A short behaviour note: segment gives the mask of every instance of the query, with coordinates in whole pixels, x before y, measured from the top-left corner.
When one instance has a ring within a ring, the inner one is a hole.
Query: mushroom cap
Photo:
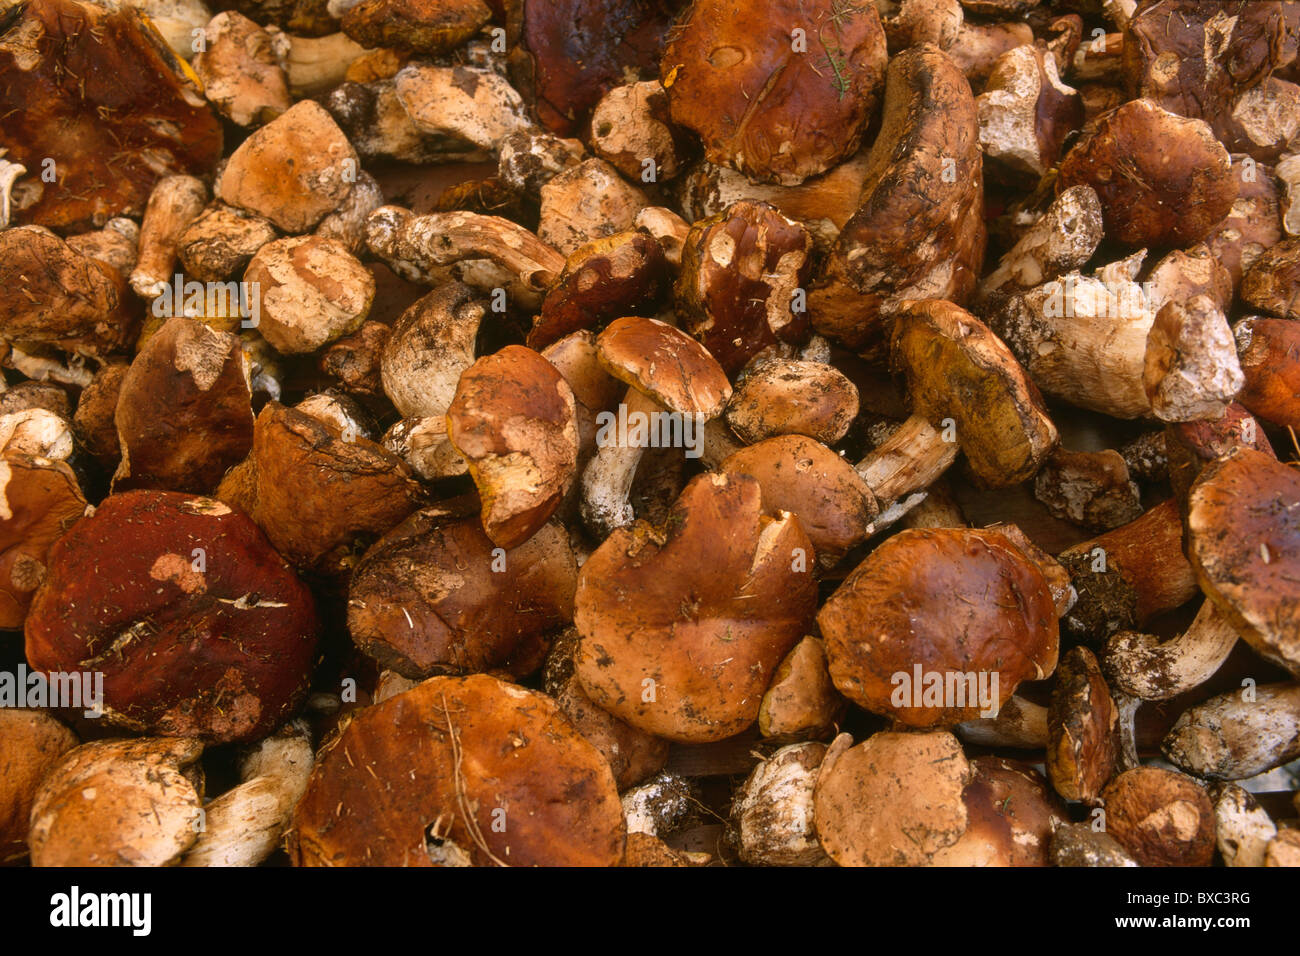
[[[786,435],[773,438],[739,449],[721,462],[718,470],[725,474],[747,474],[757,479],[762,490],[763,507],[769,514],[787,510],[798,516],[801,526],[815,547],[819,559],[828,567],[871,534],[871,523],[880,511],[874,494],[852,465],[825,445],[801,435]]]
[[[674,413],[701,415],[711,420],[722,412],[731,396],[732,389],[725,372],[705,347],[685,333],[659,320],[635,317],[622,317],[613,322],[598,336],[597,345],[600,362],[611,375],[652,398]]]
[[[455,449],[465,458],[481,499],[483,529],[495,545],[514,548],[536,533],[555,512],[576,477],[579,442],[574,394],[560,372],[536,351],[513,344],[474,363],[461,375],[454,398],[447,411],[448,436]]]
[[[474,363],[477,336],[486,311],[483,300],[468,286],[458,281],[442,284],[410,305],[393,324],[382,347],[380,370],[384,391],[399,413],[406,417],[444,416],[455,395],[460,376]]]
[[[751,443],[782,434],[803,434],[825,444],[833,444],[843,438],[859,411],[858,388],[839,370],[828,363],[789,359],[775,359],[764,362],[742,376],[727,408],[727,422],[740,439]]]
[[[1119,741],[1118,734],[1119,715],[1095,655],[1086,647],[1076,646],[1063,655],[1058,666],[1048,712],[1048,744],[1046,754],[1046,768],[1053,787],[1065,799],[1096,803],[1101,791],[1115,771]]]
[[[825,648],[817,638],[805,636],[779,665],[762,700],[758,721],[759,730],[762,737],[780,740],[798,740],[828,736],[845,712],[847,703],[836,691],[829,674]]]
[[[1243,638],[1260,653],[1300,676],[1300,583],[1300,472],[1261,451],[1241,446],[1204,468],[1188,494],[1187,553],[1202,589],[1230,618]]]
[[[6,453],[0,460],[0,515],[4,516],[0,523],[0,628],[21,629],[35,591],[46,576],[49,549],[53,543],[84,515],[87,504],[74,473],[66,463],[15,453]]]
[[[1101,794],[1106,814],[1106,831],[1142,866],[1210,866],[1216,846],[1214,807],[1206,791],[1190,776],[1161,768],[1144,766],[1128,770],[1116,777]]]
[[[814,794],[814,814],[818,838],[825,852],[841,866],[912,866],[929,864],[937,852],[957,842],[968,827],[969,813],[961,795],[974,776],[956,737],[944,731],[909,733],[883,731],[854,746],[848,734],[841,734],[831,745],[823,759]]]
[[[887,59],[885,34],[874,4],[836,6],[829,0],[771,0],[753,14],[727,0],[694,0],[690,14],[670,34],[661,64],[661,80],[668,91],[673,121],[700,134],[708,161],[733,167],[755,180],[793,185],[830,168],[856,151],[867,122],[879,98]],[[805,50],[799,47],[794,29],[804,30]]]
[[[1050,865],[1049,848],[1054,827],[1067,820],[1064,805],[1050,790],[1041,774],[1030,764],[985,755],[969,761],[973,775],[961,796],[967,810],[968,826],[956,842],[937,851],[931,858],[931,864],[939,866],[1022,866],[1041,867]]]
[[[66,753],[78,744],[77,735],[45,711],[7,708],[0,709],[0,739],[4,740],[3,754],[0,758],[0,865],[26,857],[31,808],[41,781]]]
[[[341,30],[365,47],[381,47],[435,54],[449,52],[472,38],[491,17],[492,10],[481,0],[364,0],[346,9],[341,19]]]
[[[1245,385],[1237,398],[1251,413],[1282,427],[1300,428],[1300,321],[1250,316],[1237,323],[1234,330]]]
[[[295,865],[433,866],[425,841],[458,847],[472,865],[617,865],[624,853],[625,825],[613,775],[601,754],[577,733],[549,697],[482,674],[460,678],[438,676],[358,713],[320,759],[295,814],[288,847]]]
[[[974,529],[905,530],[882,543],[846,578],[817,615],[833,679],[840,692],[868,710],[890,716],[904,725],[919,727],[954,724],[977,718],[983,709],[968,680],[974,674],[978,689],[993,690],[993,673],[997,673],[997,707],[1008,700],[1021,680],[1041,680],[1056,668],[1059,640],[1057,615],[1052,593],[1040,569],[1000,532]],[[937,695],[932,692],[936,673],[942,682]],[[915,686],[917,669],[922,672],[921,686]],[[965,698],[959,705],[957,691]]]
[[[501,670],[521,678],[537,668],[549,644],[549,634],[572,620],[577,565],[564,530],[550,522],[521,544],[499,556],[475,519],[443,520],[433,508],[416,512],[372,547],[356,567],[349,590],[348,628],[357,647],[387,668],[414,679],[438,673]]]
[[[896,315],[892,343],[894,360],[907,376],[909,397],[913,410],[933,424],[950,417],[957,423],[956,437],[979,484],[995,489],[1018,484],[1032,477],[1057,445],[1058,435],[1044,407],[1041,396],[1008,347],[979,320],[955,304],[939,300],[908,301]]]
[[[314,661],[319,625],[313,597],[250,519],[217,500],[170,492],[134,491],[110,496],[50,548],[47,578],[32,602],[26,624],[26,655],[33,668],[45,671],[95,670],[103,673],[103,708],[109,722],[141,732],[224,741],[256,739],[280,724],[303,698]]]
[[[774,519],[763,515],[759,483],[749,476],[709,474],[696,477],[680,495],[661,530],[642,522],[614,531],[580,569],[573,621],[581,636],[575,670],[590,699],[633,726],[677,741],[719,740],[740,732],[757,718],[763,693],[780,661],[807,630],[817,604],[811,560],[797,561],[797,548],[809,556],[812,545],[794,516],[783,513]]]

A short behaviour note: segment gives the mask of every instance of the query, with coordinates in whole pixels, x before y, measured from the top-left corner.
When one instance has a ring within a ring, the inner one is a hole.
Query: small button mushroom
[[[6,450],[0,461],[0,628],[21,630],[34,593],[46,577],[49,551],[52,544],[87,512],[87,503],[74,473],[66,463]]]
[[[847,577],[817,615],[836,689],[860,706],[912,727],[949,725],[980,716],[992,716],[1023,680],[1042,680],[1056,668],[1058,649],[1057,612],[1051,591],[1040,569],[1000,532],[990,530],[938,529],[902,531],[877,548]]]
[[[140,231],[138,260],[130,276],[130,283],[135,293],[143,299],[150,300],[163,293],[172,282],[176,264],[178,239],[203,211],[207,198],[207,186],[203,181],[191,176],[178,175],[161,178],[150,195]]]
[[[1176,765],[1201,777],[1225,780],[1244,779],[1282,765],[1300,756],[1300,684],[1267,684],[1246,691],[1236,690],[1211,698],[1184,711],[1161,743],[1162,752]]]
[[[451,52],[475,36],[480,28],[490,20],[492,10],[481,0],[361,0],[348,6],[341,16],[341,27],[344,33],[366,47],[393,48],[431,55]]]
[[[374,545],[358,563],[349,588],[348,626],[356,646],[384,666],[410,678],[424,678],[436,673],[499,670],[521,678],[538,668],[549,645],[549,635],[572,620],[577,565],[564,532],[554,523],[544,525],[531,538],[507,550],[497,549],[474,520],[456,520],[419,510]]]
[[[1154,767],[1138,767],[1121,773],[1103,790],[1102,797],[1106,815],[1106,833],[1112,837],[1142,866],[1210,866],[1215,851],[1215,814],[1209,796],[1194,779],[1181,773]]]
[[[260,248],[245,270],[244,282],[259,302],[258,331],[280,354],[312,353],[332,341],[357,329],[367,317],[375,291],[375,281],[371,272],[356,259],[341,241],[317,236],[299,236],[274,241]]]
[[[1115,773],[1117,760],[1119,715],[1095,656],[1087,647],[1076,646],[1061,657],[1048,710],[1048,737],[1046,755],[1047,774],[1056,792],[1065,799],[1094,805],[1099,802],[1101,791]]]
[[[536,352],[522,346],[508,346],[495,354],[479,359],[462,374],[447,413],[447,432],[452,445],[465,459],[482,501],[481,518],[485,533],[498,547],[513,548],[527,540],[553,515],[576,478],[579,441],[574,394],[558,370]]]
[[[778,342],[799,343],[809,336],[808,314],[799,297],[811,274],[811,237],[799,223],[786,217],[767,204],[741,201],[718,215],[694,224],[684,243],[680,273],[675,286],[675,304],[686,331],[699,339],[730,375],[765,348]]]
[[[164,866],[176,864],[198,838],[202,796],[192,779],[204,747],[199,740],[182,737],[94,741],[73,749],[46,775],[35,796],[28,839],[33,866]]]
[[[406,692],[358,712],[319,761],[296,812],[288,840],[289,853],[296,866],[344,865],[430,866],[456,861],[460,865],[618,865],[624,854],[625,825],[613,777],[601,753],[577,733],[547,696],[483,675],[460,678],[435,677]]]
[[[629,180],[645,182],[665,182],[674,179],[680,170],[679,151],[670,117],[667,93],[658,81],[628,83],[609,90],[592,112],[590,141],[593,152],[610,163]]]
[[[281,722],[303,698],[315,653],[318,624],[313,598],[250,520],[217,501],[169,492],[137,491],[108,497],[91,516],[77,523],[50,548],[46,581],[33,600],[26,623],[26,654],[32,668],[54,671],[91,667],[104,673],[103,710],[108,722],[140,731],[224,741],[256,739]]]
[[[1040,176],[1055,165],[1067,134],[1080,127],[1084,119],[1083,105],[1077,90],[1064,84],[1057,73],[1056,61],[1048,51],[1036,46],[1021,46],[1009,51],[998,58],[977,101],[981,143],[987,156],[1017,172]]]
[[[230,155],[215,191],[221,201],[264,217],[287,233],[302,233],[311,229],[345,200],[357,180],[359,161],[354,149],[327,111],[314,101],[303,100],[253,134]]]
[[[249,514],[280,553],[296,566],[330,578],[349,574],[359,554],[373,541],[396,526],[422,503],[425,495],[405,463],[379,445],[359,435],[347,436],[309,415],[271,401],[262,409],[254,423],[253,448],[248,458],[225,474],[215,496]]]
[[[22,860],[28,855],[27,840],[32,805],[42,781],[53,767],[58,764],[66,753],[78,745],[77,735],[45,711],[10,708],[0,709],[0,735],[5,741],[4,755],[0,762],[0,863],[9,864]]]
[[[1148,99],[1138,98],[1101,117],[1095,129],[1075,143],[1061,163],[1057,183],[1058,191],[1081,183],[1093,187],[1101,202],[1107,237],[1132,246],[1184,246],[1203,240],[1228,213],[1238,192],[1229,155],[1204,121],[1177,116]],[[1158,155],[1149,148],[1152,141],[1164,144]]]
[[[505,78],[490,70],[462,66],[446,67],[413,62],[401,70],[394,79],[397,98],[418,130],[423,134],[452,138],[494,153],[507,135],[528,126],[523,99]]]
[[[1104,831],[1094,830],[1091,823],[1067,823],[1058,827],[1053,834],[1050,846],[1050,853],[1053,864],[1059,867],[1135,867],[1139,865],[1118,842]]]
[[[1276,825],[1250,792],[1237,784],[1227,783],[1213,789],[1217,845],[1225,867],[1260,867],[1265,865],[1267,848],[1278,832]]]
[[[590,158],[558,173],[540,188],[540,219],[537,232],[539,238],[567,256],[591,241],[633,229],[638,212],[650,204],[647,195],[622,179],[615,168],[603,159]]]
[[[1250,316],[1234,325],[1234,335],[1245,384],[1238,394],[1238,400],[1254,415],[1283,427],[1300,428],[1300,323],[1289,320]]]
[[[845,712],[847,702],[837,693],[829,674],[826,653],[821,641],[807,635],[790,652],[778,667],[761,703],[758,720],[759,732],[765,738],[780,740],[795,740],[829,737]]]
[[[547,292],[527,340],[530,348],[543,349],[572,332],[595,327],[618,317],[656,314],[668,275],[668,264],[660,244],[650,234],[630,230],[587,243],[570,254],[561,273]]]
[[[11,160],[36,173],[48,168],[46,159],[54,160],[57,183],[34,182],[35,196],[20,209],[23,221],[73,233],[99,227],[112,216],[139,216],[157,179],[173,173],[205,175],[222,155],[222,128],[204,99],[191,71],[177,58],[145,15],[125,4],[111,7],[71,0],[34,0],[8,11],[5,26],[6,43],[0,49],[0,115],[6,115],[4,139]],[[70,65],[84,83],[65,73]]]
[[[1119,452],[1111,449],[1093,452],[1067,450],[1059,447],[1043,465],[1034,481],[1034,495],[1054,516],[1096,531],[1112,530],[1138,518],[1142,512],[1138,485],[1131,479],[1128,466]]]
[[[255,22],[232,9],[216,14],[204,29],[205,49],[194,56],[193,67],[203,86],[204,94],[220,113],[236,125],[243,127],[260,126],[277,118],[291,107],[287,77],[277,61],[271,36]]]
[[[823,363],[798,360],[776,359],[762,364],[741,376],[726,412],[727,422],[741,440],[752,444],[777,435],[799,434],[810,437],[831,446],[842,439],[859,412],[858,390],[846,376],[833,366]]]
[[[792,185],[823,172],[855,152],[879,98],[887,56],[884,32],[874,5],[835,7],[827,0],[810,3],[781,0],[766,7],[761,20],[735,16],[735,10],[720,0],[695,0],[690,14],[669,37],[662,59],[661,79],[668,93],[673,121],[700,134],[708,161],[730,166],[756,180]],[[799,47],[795,30],[802,30],[808,48],[820,47],[830,68],[819,69],[814,54]]]
[[[762,866],[807,866],[826,865],[830,862],[817,839],[813,809],[815,788],[826,745],[814,741],[785,746],[758,764],[734,794],[730,814],[739,856],[746,864]]]
[[[223,281],[241,273],[259,249],[276,239],[278,232],[268,219],[219,202],[211,205],[181,232],[176,241],[177,255],[186,275],[198,281]]]
[[[1241,284],[1241,298],[1251,306],[1271,315],[1290,320],[1300,319],[1300,237],[1279,242],[1263,252],[1246,271]]]
[[[800,548],[806,556],[812,546],[793,515],[763,516],[758,483],[747,476],[700,475],[686,486],[661,531],[645,524],[615,530],[581,567],[573,620],[581,635],[575,670],[590,699],[637,728],[678,741],[716,741],[740,732],[758,717],[762,695],[782,658],[806,631],[815,608],[815,582],[810,568],[798,560]],[[711,569],[707,578],[697,574],[700,567]]]
[[[1295,613],[1300,562],[1300,512],[1280,503],[1300,501],[1300,473],[1263,452],[1241,446],[1204,468],[1189,492],[1186,522],[1187,553],[1201,585],[1210,599],[1225,612],[1242,637],[1261,655],[1300,676],[1300,616]]]

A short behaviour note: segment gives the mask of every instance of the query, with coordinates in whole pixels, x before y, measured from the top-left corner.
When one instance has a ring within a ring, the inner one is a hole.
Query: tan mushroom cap
[[[1106,830],[1141,866],[1209,866],[1216,847],[1214,807],[1206,791],[1190,776],[1161,768],[1144,766],[1128,770],[1114,779],[1101,794],[1106,812]]]
[[[447,415],[448,437],[457,451],[465,458],[481,497],[483,529],[494,544],[504,548],[514,548],[528,539],[553,515],[576,477],[579,442],[574,394],[558,370],[540,354],[522,346],[512,345],[480,359],[462,374]]]
[[[65,463],[19,453],[6,453],[0,460],[0,498],[6,517],[0,523],[0,628],[21,628],[36,590],[45,579],[49,549],[54,542],[85,514],[87,503],[72,469]]]
[[[825,754],[814,794],[814,816],[822,849],[841,866],[912,866],[929,864],[937,852],[956,843],[968,826],[968,811],[961,795],[974,774],[956,737],[942,730],[924,733],[880,732],[854,747],[848,734],[839,735]]]
[[[1039,393],[1009,349],[989,328],[961,307],[942,300],[925,300],[906,303],[895,318],[892,346],[894,360],[907,376],[909,397],[914,411],[934,424],[951,417],[957,424],[956,437],[978,482],[988,488],[999,488],[1018,484],[1033,476],[1058,443],[1057,431],[1048,416]]]
[[[1086,647],[1076,646],[1063,656],[1057,669],[1057,676],[1048,711],[1048,745],[1046,755],[1046,768],[1054,788],[1063,798],[1095,804],[1103,788],[1115,771],[1118,753],[1118,712],[1094,654]]]
[[[624,855],[625,824],[613,776],[602,755],[576,732],[549,697],[482,674],[463,678],[435,677],[357,714],[318,763],[296,812],[288,849],[296,865],[320,865],[434,866],[426,839],[441,859],[458,859],[468,865],[617,865]]]
[[[649,396],[674,413],[702,415],[711,420],[722,412],[731,396],[732,388],[723,369],[702,345],[685,333],[659,320],[635,317],[623,317],[612,322],[598,337],[597,346],[601,363],[611,375]]]
[[[1041,680],[1056,668],[1059,640],[1057,613],[1050,587],[1039,568],[1003,534],[990,530],[960,529],[905,530],[884,542],[845,579],[817,616],[834,680],[840,692],[870,711],[890,716],[904,725],[922,727],[954,724],[981,716],[980,689],[990,696],[997,676],[995,707],[1008,700],[1021,680]],[[934,694],[934,674],[942,678],[941,693]]]
[[[687,485],[660,530],[642,522],[613,532],[579,571],[574,620],[581,637],[575,668],[583,687],[593,701],[635,727],[678,741],[715,741],[739,733],[756,719],[764,692],[779,662],[809,628],[817,600],[811,561],[797,562],[798,549],[810,556],[811,543],[794,515],[764,516],[758,482],[746,475],[704,474]]]
[[[0,737],[4,742],[3,752],[0,756],[0,864],[6,864],[26,856],[30,813],[35,796],[41,781],[66,752],[78,745],[77,735],[45,711],[10,708],[0,708]]]
[[[777,359],[763,363],[741,377],[726,413],[728,423],[741,439],[752,443],[781,434],[803,434],[826,444],[833,444],[843,438],[859,411],[859,396],[856,386],[838,369],[826,363],[801,360]]]
[[[1206,467],[1192,486],[1188,499],[1187,553],[1203,591],[1229,616],[1243,638],[1261,654],[1300,676],[1300,513],[1300,472],[1263,452],[1241,446]]]

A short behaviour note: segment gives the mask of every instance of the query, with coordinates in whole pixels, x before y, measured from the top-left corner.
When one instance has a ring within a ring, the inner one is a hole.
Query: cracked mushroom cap
[[[1204,468],[1189,492],[1187,519],[1187,553],[1203,591],[1227,614],[1241,636],[1260,654],[1300,676],[1300,616],[1296,611],[1300,587],[1300,472],[1263,452],[1241,446]]]
[[[661,529],[642,522],[615,530],[580,569],[573,622],[582,636],[575,663],[578,676],[590,699],[633,726],[676,741],[715,741],[739,733],[757,718],[765,688],[783,657],[806,632],[816,606],[816,585],[809,561],[797,562],[796,548],[808,555],[811,544],[795,517],[784,512],[773,518],[762,513],[759,483],[748,476],[705,474],[688,483]]]
[[[26,656],[32,667],[43,671],[95,670],[103,673],[103,708],[108,722],[140,732],[228,741],[256,739],[278,726],[303,698],[314,658],[319,624],[312,595],[248,517],[215,500],[170,492],[136,491],[110,496],[50,548],[47,578],[33,601],[26,622]]]
[[[46,577],[49,548],[86,513],[87,503],[72,469],[65,463],[19,453],[6,453],[0,460],[0,629],[21,629],[35,591]]]
[[[356,646],[383,666],[410,678],[424,678],[437,673],[500,670],[521,678],[536,669],[549,646],[551,634],[572,620],[577,564],[563,529],[551,522],[518,546],[499,554],[475,519],[448,520],[436,508],[418,511],[373,546],[356,567],[349,590],[348,627]]]
[[[907,303],[895,317],[892,347],[895,364],[905,372],[912,410],[934,424],[950,417],[957,423],[956,438],[978,483],[987,488],[1010,487],[1033,476],[1058,444],[1058,436],[1037,389],[1006,345],[980,321],[957,305],[938,299]]]
[[[840,692],[866,709],[913,727],[949,725],[972,719],[1005,703],[1022,680],[1042,680],[1056,669],[1059,641],[1057,613],[1051,589],[1038,566],[1000,531],[972,529],[929,529],[901,531],[874,550],[843,582],[817,615],[833,679]]]
[[[668,92],[672,120],[700,134],[708,161],[734,168],[757,181],[795,185],[838,164],[855,152],[882,90],[887,57],[884,30],[873,4],[838,4],[828,0],[775,0],[753,10],[724,0],[695,0],[688,15],[671,30],[661,63],[661,81]]]
[[[612,322],[597,338],[598,356],[603,367],[614,377],[643,393],[671,411],[685,415],[694,414],[711,420],[723,411],[733,391],[724,370],[701,344],[676,328],[656,319],[625,317]]]
[[[1106,831],[1142,866],[1210,866],[1216,846],[1214,807],[1206,791],[1190,776],[1161,768],[1144,766],[1128,770],[1116,777],[1101,794],[1106,814]]]
[[[319,761],[296,812],[289,840],[290,857],[299,866],[427,866],[454,861],[462,865],[616,866],[623,856],[625,837],[623,814],[611,770],[597,749],[580,736],[547,696],[483,675],[460,678],[436,677],[358,713]]]
[[[572,390],[556,368],[536,351],[513,344],[492,355],[481,358],[462,374],[454,398],[447,411],[448,436],[455,449],[465,458],[482,502],[481,518],[486,535],[499,547],[512,548],[524,543],[554,514],[576,477],[578,450],[576,406]]]

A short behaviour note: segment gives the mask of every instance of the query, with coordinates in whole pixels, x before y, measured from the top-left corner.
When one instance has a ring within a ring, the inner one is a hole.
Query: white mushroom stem
[[[997,268],[986,277],[979,288],[979,300],[984,303],[995,294],[1026,290],[1081,267],[1092,257],[1103,235],[1101,205],[1096,193],[1089,185],[1078,185],[1063,191],[1043,214],[1002,258]]]
[[[581,485],[580,513],[586,525],[602,539],[616,528],[631,525],[635,516],[629,499],[637,469],[645,450],[644,446],[628,444],[617,428],[598,429],[595,452],[584,470]],[[664,406],[630,386],[623,401],[628,423],[643,415],[652,423],[654,415],[665,411]]]
[[[241,762],[240,772],[242,783],[214,800],[204,808],[205,820],[199,838],[182,862],[183,866],[257,866],[277,848],[298,801],[304,793],[314,762],[309,730],[304,722],[297,721],[288,725],[278,733],[259,742]]]
[[[0,229],[8,228],[11,216],[11,193],[16,180],[27,172],[25,166],[0,158]],[[0,149],[0,157],[4,156],[4,151]]]
[[[1288,683],[1243,688],[1212,698],[1185,711],[1162,741],[1162,750],[1171,762],[1193,774],[1208,778],[1234,780],[1253,776],[1281,765],[1300,756],[1300,684]]]
[[[1249,792],[1239,785],[1230,783],[1222,786],[1215,801],[1216,841],[1225,865],[1229,867],[1264,867],[1267,847],[1277,834],[1277,828],[1267,813]]]
[[[68,459],[73,452],[74,440],[69,423],[55,413],[43,408],[31,408],[0,416],[0,451],[5,454],[18,453],[60,461]]]
[[[956,459],[959,449],[957,441],[945,441],[943,432],[935,428],[924,417],[913,415],[856,466],[856,470],[883,505],[896,502],[926,488],[948,469]]]
[[[143,218],[139,238],[139,253],[135,267],[130,276],[130,285],[137,295],[150,301],[162,293],[172,283],[177,257],[178,237],[202,212],[207,201],[207,188],[201,180],[188,175],[172,175],[160,180],[151,194]]]
[[[268,29],[277,42],[277,58],[287,77],[290,92],[295,100],[332,89],[344,81],[347,68],[367,50],[342,32],[319,37],[289,36],[278,31]]]
[[[51,358],[27,353],[16,347],[11,347],[6,363],[33,381],[51,381],[83,388],[89,385],[95,376],[92,368],[87,367],[85,357],[75,354],[67,357],[66,362],[61,362]]]
[[[1135,720],[1136,713],[1142,702],[1140,698],[1116,692],[1112,693],[1117,715],[1117,732],[1119,744],[1115,769],[1117,774],[1136,767],[1140,765],[1136,743]]]
[[[958,724],[956,728],[957,734],[964,742],[975,745],[995,747],[1011,747],[1025,749],[1045,749],[1048,742],[1048,708],[1013,694],[994,717],[977,719]]]
[[[1108,639],[1102,658],[1107,678],[1118,691],[1145,700],[1167,700],[1204,683],[1218,670],[1237,642],[1238,634],[1228,617],[1212,601],[1206,600],[1188,629],[1175,639],[1162,642],[1157,636],[1131,631],[1119,631]]]
[[[735,436],[721,416],[705,423],[703,429],[703,447],[701,455],[701,462],[707,468],[712,470],[718,468],[723,460],[744,446]]]

